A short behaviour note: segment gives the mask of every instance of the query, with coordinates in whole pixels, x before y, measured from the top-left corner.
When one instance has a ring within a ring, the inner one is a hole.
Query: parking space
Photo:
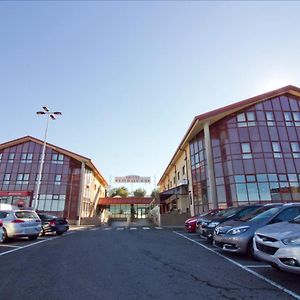
[[[272,267],[264,262],[256,260],[252,260],[245,255],[240,255],[233,253],[228,253],[221,250],[215,247],[210,243],[202,238],[196,233],[187,233],[183,231],[178,231],[178,230],[173,232],[175,233],[184,238],[185,238],[201,247],[213,252],[217,255],[220,256],[238,266],[246,271],[251,273],[255,276],[267,282],[297,299],[300,300],[300,296],[299,275],[280,271],[276,270]]]

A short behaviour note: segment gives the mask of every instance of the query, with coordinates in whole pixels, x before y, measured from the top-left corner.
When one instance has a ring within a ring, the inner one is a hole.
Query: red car
[[[190,218],[185,221],[185,228],[187,232],[192,233],[196,232],[196,225],[198,218],[205,216],[213,216],[221,210],[223,209],[212,209],[208,211],[197,215]]]

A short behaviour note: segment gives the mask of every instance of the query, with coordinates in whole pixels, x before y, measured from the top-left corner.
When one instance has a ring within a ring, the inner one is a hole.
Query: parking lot
[[[264,262],[249,259],[247,256],[224,252],[219,249],[215,247],[210,243],[203,239],[199,237],[198,233],[187,233],[183,231],[179,230],[173,232],[183,238],[184,238],[200,247],[212,252],[228,261],[237,266],[259,278],[280,289],[297,299],[300,299],[299,275],[285,272],[278,271],[273,268],[269,265]]]
[[[51,235],[40,237],[35,241],[30,241],[26,238],[17,240],[13,240],[0,245],[0,259],[4,259],[4,256],[14,252],[14,257],[23,256],[28,248],[35,249],[37,252],[42,243],[52,243],[46,248],[51,248],[55,244],[66,245],[63,247],[70,247],[69,243],[84,245],[86,240],[95,241],[99,241],[102,246],[102,251],[106,251],[103,242],[111,242],[115,239],[124,243],[123,246],[127,245],[129,239],[135,239],[134,246],[140,248],[139,243],[145,243],[149,245],[144,249],[149,248],[150,237],[152,239],[151,244],[156,240],[161,250],[165,247],[160,241],[160,239],[171,239],[175,244],[171,247],[177,252],[183,255],[182,250],[184,246],[186,252],[201,253],[202,257],[210,257],[209,261],[205,261],[208,267],[211,266],[215,268],[216,264],[220,264],[220,260],[224,261],[224,266],[231,265],[234,270],[237,266],[240,270],[239,273],[242,274],[241,281],[245,281],[249,276],[255,278],[256,284],[248,287],[252,289],[258,288],[259,282],[268,286],[272,289],[285,293],[287,299],[291,298],[300,299],[299,275],[276,271],[264,262],[249,260],[246,256],[224,253],[206,241],[200,238],[197,234],[187,233],[183,230],[177,230],[151,226],[143,226],[133,227],[118,226],[114,227],[79,227],[71,228],[68,232],[61,236]],[[235,278],[234,274],[225,272],[233,272],[220,267],[220,273],[224,272],[224,276]],[[190,258],[191,263],[204,263],[194,257]],[[235,281],[234,285],[238,284],[238,279],[234,279]],[[178,244],[178,250],[173,247],[173,246]],[[111,261],[117,258],[115,255]],[[128,256],[130,260],[135,258]],[[176,262],[173,257],[174,263],[173,268]],[[199,247],[199,251],[194,249]],[[110,266],[113,268],[113,262]],[[181,267],[180,261],[178,262]]]

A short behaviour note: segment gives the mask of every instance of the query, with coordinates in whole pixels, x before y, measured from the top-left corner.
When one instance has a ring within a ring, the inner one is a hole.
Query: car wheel
[[[254,250],[253,245],[253,240],[251,239],[248,244],[247,249],[247,256],[251,259],[255,260]]]
[[[5,228],[3,228],[3,232],[2,243],[5,242],[7,242],[9,239],[7,235],[7,232]]]
[[[35,236],[29,236],[28,239],[31,240],[36,240],[38,237],[38,235],[33,235]]]
[[[60,231],[57,231],[56,233],[57,235],[61,235],[65,232]]]

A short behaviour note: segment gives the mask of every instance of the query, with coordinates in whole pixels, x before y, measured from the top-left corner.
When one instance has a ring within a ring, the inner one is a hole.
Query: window
[[[185,175],[185,166],[183,166],[182,169],[182,174]]]
[[[286,126],[300,126],[300,112],[284,112],[284,115]]]
[[[0,153],[0,163],[2,160],[3,153]]]
[[[9,183],[11,174],[7,174],[9,173],[5,174],[4,175],[3,180],[3,184],[8,185]]]
[[[272,146],[273,154],[274,158],[281,158],[282,156],[280,143],[278,142],[272,142]]]
[[[246,113],[241,113],[237,115],[238,128],[239,127],[255,126],[256,125],[255,118],[255,113],[253,112],[248,112]]]
[[[64,156],[61,154],[52,154],[52,163],[61,164],[63,164]]]
[[[29,174],[27,173],[19,173],[17,176],[17,182],[15,183],[20,184],[28,184],[29,180]]]
[[[61,184],[61,179],[62,175],[55,175],[55,184],[57,185]]]
[[[243,159],[247,159],[252,158],[251,148],[250,143],[243,143],[241,144],[242,150],[242,157]]]
[[[174,185],[176,182],[176,177],[174,175],[173,180]]]
[[[274,116],[273,112],[266,112],[265,115],[266,113],[267,125],[270,126],[274,126]]]
[[[292,115],[293,113],[293,118],[295,122],[295,126],[300,126],[300,112],[293,112]]]
[[[178,170],[177,177],[179,181],[180,179],[180,172]]]
[[[8,162],[12,163],[14,161],[15,153],[10,153],[8,158]]]
[[[21,162],[24,163],[32,163],[33,154],[31,153],[22,153],[21,158]]]
[[[300,158],[300,150],[299,143],[297,142],[291,142],[291,147],[294,159],[295,158]]]

